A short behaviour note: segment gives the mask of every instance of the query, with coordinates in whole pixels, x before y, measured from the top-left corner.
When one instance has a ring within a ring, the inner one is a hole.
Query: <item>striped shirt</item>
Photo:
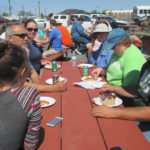
[[[27,149],[33,150],[36,149],[39,139],[40,124],[41,116],[40,98],[39,93],[34,87],[25,87],[23,88],[16,88],[11,90],[12,93],[16,96],[19,103],[23,109],[29,120],[27,130],[25,135],[24,144],[24,148]]]

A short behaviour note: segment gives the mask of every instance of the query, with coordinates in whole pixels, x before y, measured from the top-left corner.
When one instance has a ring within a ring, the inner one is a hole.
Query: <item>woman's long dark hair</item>
[[[22,49],[22,48],[15,46],[11,44],[8,44],[7,41],[1,40],[0,41],[0,87],[2,87],[6,85],[10,85],[12,87],[17,87],[22,86],[22,85],[25,81],[27,77],[29,72],[28,69],[28,62],[24,52]],[[24,67],[26,69],[22,78],[20,74],[19,74]]]

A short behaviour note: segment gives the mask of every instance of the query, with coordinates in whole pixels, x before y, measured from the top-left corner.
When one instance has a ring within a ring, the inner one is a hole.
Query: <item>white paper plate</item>
[[[51,85],[52,83],[53,85],[53,79],[51,78],[49,79],[48,79],[44,82]],[[67,81],[67,79],[62,77],[59,77],[59,81],[63,81],[63,79],[66,83]]]
[[[91,64],[78,64],[80,65],[76,65],[81,68],[82,68],[86,66],[89,68],[93,67],[95,65]]]
[[[52,65],[50,64],[48,64],[43,67],[47,69],[52,69]],[[61,68],[61,65],[57,64],[57,68]]]
[[[122,100],[118,97],[116,97],[115,104],[113,105],[108,105],[108,107],[114,107],[118,106],[122,104]],[[93,98],[94,103],[97,105],[102,105],[102,103],[100,99],[100,97],[96,97],[98,98]]]
[[[92,79],[94,80],[89,80],[89,81],[84,79],[88,78],[86,77],[82,77],[81,79],[82,81],[91,82],[96,82],[94,81],[98,82],[102,80],[102,78],[98,77],[98,79],[96,80]],[[91,78],[93,77],[91,76],[87,76]]]
[[[42,96],[40,97],[40,101],[44,101],[47,102],[47,103],[43,103],[43,105],[41,105],[42,108],[47,107],[52,105],[55,104],[56,100],[54,98],[51,97],[44,97],[44,96]],[[48,103],[48,104],[47,104]]]

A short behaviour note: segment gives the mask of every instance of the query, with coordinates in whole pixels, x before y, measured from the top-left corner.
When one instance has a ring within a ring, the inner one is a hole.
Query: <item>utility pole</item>
[[[38,0],[38,7],[39,13],[39,17],[41,17],[40,8],[40,0]]]
[[[11,8],[10,0],[8,0],[9,4],[9,16],[13,15],[11,13],[12,6]]]
[[[45,18],[46,16],[46,7],[45,9]]]
[[[22,4],[22,12],[23,18],[25,14],[24,13],[24,6]]]

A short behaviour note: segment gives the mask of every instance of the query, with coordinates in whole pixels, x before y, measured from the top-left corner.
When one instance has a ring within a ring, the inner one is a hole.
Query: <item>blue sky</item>
[[[150,5],[150,0],[40,0],[41,6],[41,13],[42,11],[45,15],[45,11],[46,9],[46,14],[49,14],[50,12],[57,13],[66,9],[82,9],[86,11],[90,12],[95,9],[101,11],[109,9],[112,10],[128,9],[128,10],[133,8],[133,6],[138,5]],[[35,14],[35,13],[38,14],[38,0],[11,0],[12,9],[12,13],[16,15],[22,8],[22,4],[24,6],[24,10],[26,11],[30,11]],[[4,12],[8,12],[8,0],[0,0],[0,13]]]

